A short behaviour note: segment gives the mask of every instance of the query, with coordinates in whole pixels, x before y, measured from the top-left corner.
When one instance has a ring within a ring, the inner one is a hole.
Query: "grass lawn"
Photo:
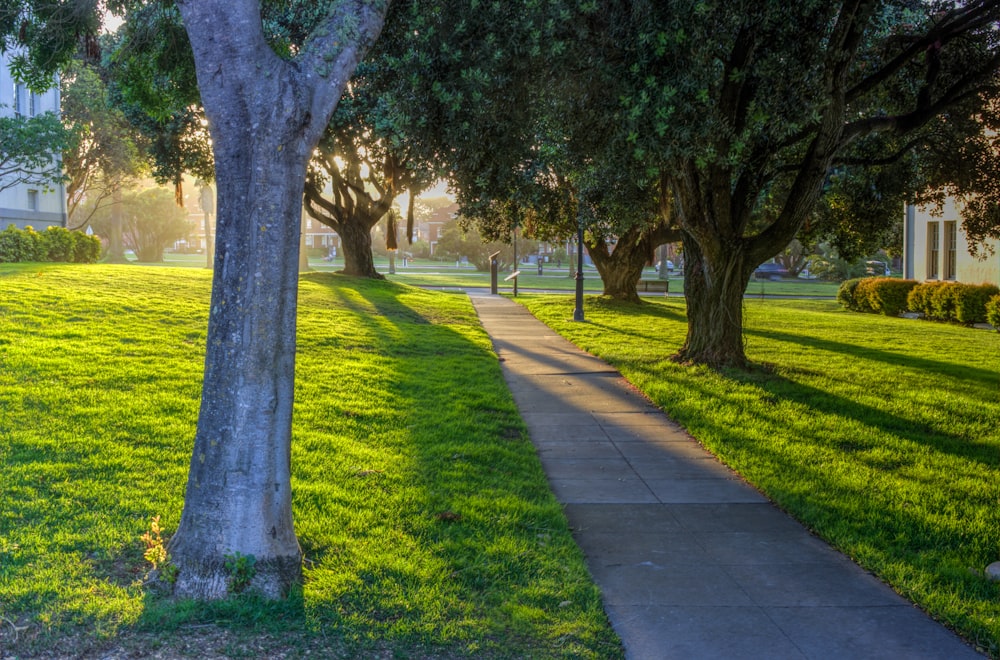
[[[550,491],[486,337],[466,296],[313,272],[301,281],[293,461],[294,517],[306,559],[304,588],[282,603],[264,603],[247,596],[209,605],[168,600],[145,591],[140,583],[147,569],[140,538],[157,514],[168,536],[179,521],[200,393],[210,279],[208,270],[114,266],[0,265],[0,657],[145,655],[208,657],[621,657],[621,652],[560,508]]]
[[[751,372],[720,372],[678,365],[667,359],[682,345],[686,330],[684,301],[656,299],[638,306],[587,298],[585,323],[572,323],[573,300],[565,296],[525,296],[518,299],[540,319],[584,349],[605,358],[701,442],[799,520],[936,617],[996,657],[1000,654],[1000,584],[983,577],[984,567],[1000,558],[1000,334],[963,327],[846,312],[830,301],[746,301],[746,353],[765,367]]]

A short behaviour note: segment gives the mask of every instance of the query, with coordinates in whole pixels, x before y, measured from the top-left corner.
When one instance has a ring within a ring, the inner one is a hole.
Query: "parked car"
[[[870,260],[865,262],[865,273],[869,276],[887,276],[891,275],[891,270],[886,262],[875,260]]]
[[[772,280],[776,281],[789,276],[789,271],[778,263],[764,263],[757,267],[753,273],[754,279],[763,280]]]

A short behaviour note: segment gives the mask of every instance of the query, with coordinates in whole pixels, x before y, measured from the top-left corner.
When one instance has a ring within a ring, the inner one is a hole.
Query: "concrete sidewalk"
[[[717,460],[631,386],[613,368],[562,339],[515,302],[503,297],[471,294],[473,303],[502,363],[503,372],[535,444],[555,495],[563,504],[576,539],[603,594],[605,609],[630,659],[691,658],[928,658],[953,659],[982,657],[959,638],[803,528]]]

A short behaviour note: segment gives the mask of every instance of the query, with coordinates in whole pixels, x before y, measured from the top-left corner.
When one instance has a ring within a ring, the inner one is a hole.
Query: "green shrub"
[[[1000,333],[1000,295],[995,295],[989,299],[985,306],[986,310],[986,316],[987,322],[993,326]]]
[[[955,290],[955,318],[958,322],[969,325],[976,323],[982,323],[987,321],[987,314],[986,305],[990,299],[1000,293],[1000,288],[994,285],[987,284],[977,285],[960,285]]]
[[[907,310],[908,294],[918,283],[913,280],[906,280],[887,277],[870,278],[871,284],[865,287],[870,305],[874,311],[890,316],[897,316]]]
[[[875,293],[877,285],[877,278],[862,278],[855,288],[854,293],[855,304],[859,311],[864,312],[874,312],[878,311],[876,305],[876,297]]]
[[[863,279],[859,278],[844,280],[839,286],[836,298],[839,304],[851,311],[862,311],[859,307],[856,298],[856,289]]]
[[[12,224],[0,233],[0,261],[9,263],[35,260],[35,241],[26,231],[21,230]]]
[[[961,285],[955,282],[941,282],[932,292],[930,298],[931,318],[941,321],[950,321],[955,320],[956,296]]]
[[[95,237],[85,235],[79,232],[72,232],[62,227],[50,227],[40,233],[29,227],[23,231],[12,224],[0,233],[0,263],[48,261],[95,263],[100,253],[100,241]]]
[[[930,303],[931,295],[936,287],[941,282],[924,282],[916,285],[909,293],[907,297],[907,307],[911,312],[920,313],[929,318],[933,315]]]
[[[69,262],[73,260],[74,246],[74,240],[71,232],[63,227],[50,226],[44,232],[39,235],[40,239],[45,251],[44,261],[61,262]]]
[[[79,263],[96,263],[100,256],[102,247],[100,239],[96,236],[90,235],[80,232],[72,232],[73,240],[73,256],[72,261]]]

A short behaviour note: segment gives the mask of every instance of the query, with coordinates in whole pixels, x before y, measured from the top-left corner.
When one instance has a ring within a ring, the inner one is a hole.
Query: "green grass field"
[[[642,305],[621,304],[587,297],[585,324],[572,322],[573,300],[566,296],[525,296],[518,299],[538,317],[579,346],[607,360],[711,450],[799,520],[936,617],[994,656],[1000,655],[1000,584],[983,577],[984,566],[1000,559],[1000,334],[950,325],[846,312],[830,301],[745,301],[746,352],[760,367],[750,372],[722,372],[681,366],[668,359],[682,344],[687,330],[683,300],[653,299]]]
[[[141,536],[157,514],[168,536],[179,519],[199,400],[210,283],[208,270],[111,266],[45,266],[26,264],[0,267],[0,657],[130,657],[159,653],[169,657],[620,657],[621,649],[604,616],[600,601],[501,376],[498,362],[466,296],[316,273],[305,275],[301,285],[293,459],[294,515],[305,556],[305,587],[283,603],[263,603],[246,596],[214,604],[175,602],[145,591]]]

